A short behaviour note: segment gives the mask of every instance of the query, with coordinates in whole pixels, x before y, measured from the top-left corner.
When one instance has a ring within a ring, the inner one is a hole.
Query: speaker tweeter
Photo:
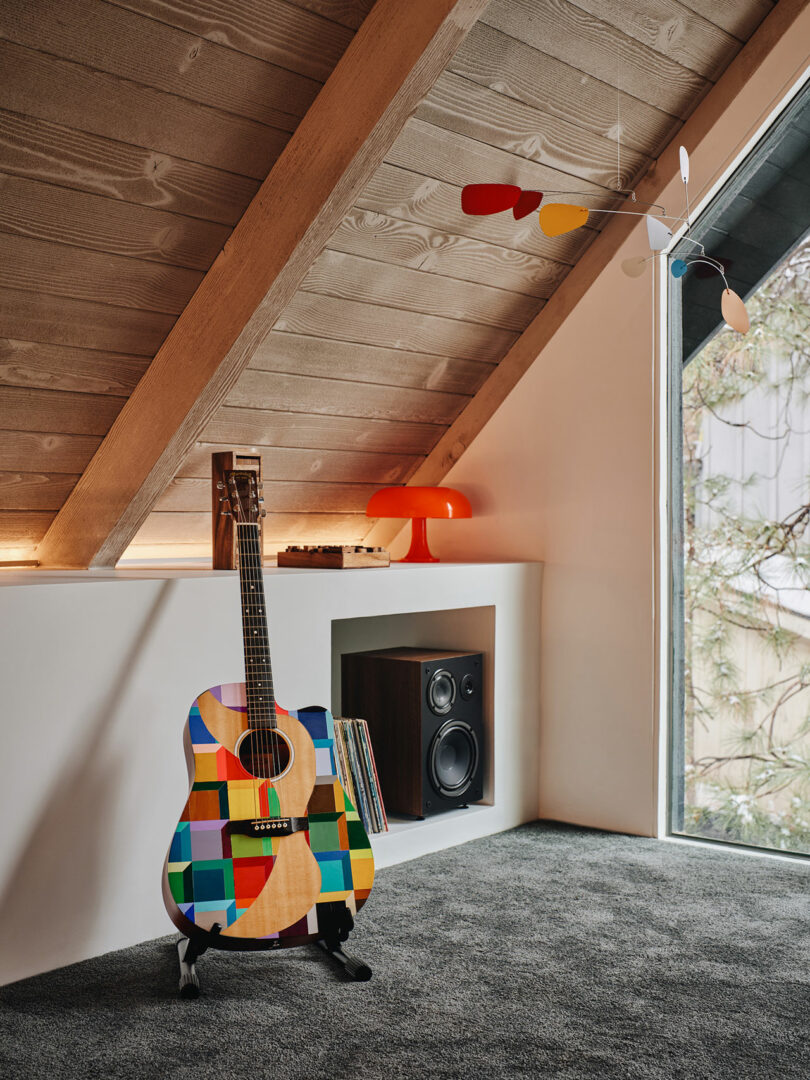
[[[445,669],[440,668],[431,674],[427,692],[427,698],[430,709],[437,715],[444,715],[451,710],[456,698],[456,683],[452,674]]]

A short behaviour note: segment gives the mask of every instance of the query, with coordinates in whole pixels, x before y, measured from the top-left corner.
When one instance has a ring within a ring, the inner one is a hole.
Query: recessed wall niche
[[[403,646],[480,652],[484,654],[483,699],[483,715],[487,746],[483,803],[494,804],[494,743],[493,730],[495,606],[478,607],[332,620],[331,649],[331,707],[334,715],[341,715],[341,657],[343,653],[399,647]]]

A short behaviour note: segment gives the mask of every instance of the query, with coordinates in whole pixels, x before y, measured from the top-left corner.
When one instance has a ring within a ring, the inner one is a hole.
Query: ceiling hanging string
[[[617,121],[616,125],[617,143],[617,163],[616,182],[615,186],[617,191],[622,191],[621,154],[621,140],[622,136],[620,106],[621,62],[621,39],[617,38],[616,61],[616,111]]]
[[[616,193],[630,197],[631,202],[637,203],[635,188],[624,188],[621,161],[622,142],[623,130],[621,116],[622,74],[622,39],[620,34],[616,39],[616,126],[617,162],[615,188]],[[658,204],[645,203],[642,205],[658,206]],[[660,207],[664,215],[665,209]],[[606,211],[614,213],[618,211]]]

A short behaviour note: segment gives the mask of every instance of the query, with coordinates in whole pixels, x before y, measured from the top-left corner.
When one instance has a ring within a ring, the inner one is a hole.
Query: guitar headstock
[[[256,473],[250,470],[227,470],[224,474],[225,479],[216,485],[221,492],[220,501],[223,505],[222,513],[227,516],[232,516],[238,524],[258,524],[261,518],[266,517],[266,511],[263,506],[262,485],[258,482]]]

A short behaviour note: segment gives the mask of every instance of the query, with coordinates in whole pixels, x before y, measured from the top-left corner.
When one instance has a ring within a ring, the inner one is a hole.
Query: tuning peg
[[[263,497],[259,497],[258,501],[260,505],[264,504],[265,501]]]
[[[221,510],[222,516],[226,516],[228,517],[232,516],[232,514],[231,510]]]
[[[220,481],[217,482],[216,486],[218,490],[222,490],[226,487],[225,486],[224,482],[220,480]]]
[[[219,497],[219,502],[222,503],[228,502],[228,497],[227,495],[223,495]]]
[[[267,516],[267,512],[266,509],[262,509],[261,512],[261,517],[263,518]]]

